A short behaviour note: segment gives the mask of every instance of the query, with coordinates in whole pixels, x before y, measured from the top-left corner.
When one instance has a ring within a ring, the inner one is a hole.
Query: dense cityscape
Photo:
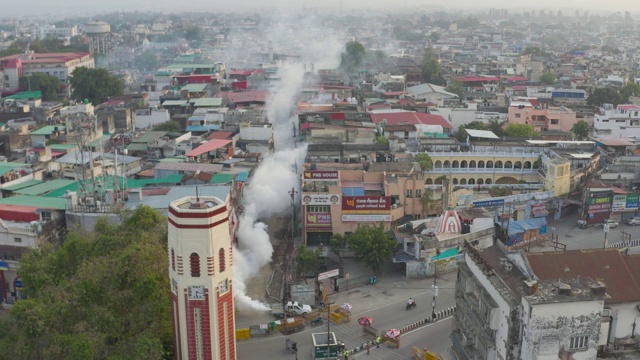
[[[390,5],[337,2],[323,6],[301,3],[250,7],[240,0],[237,10],[218,11],[196,1],[191,11],[137,8],[85,11],[68,3],[57,10],[0,12],[0,359],[409,359],[420,360],[573,359],[640,359],[640,213],[640,15],[632,8],[563,7],[433,6],[406,1]]]

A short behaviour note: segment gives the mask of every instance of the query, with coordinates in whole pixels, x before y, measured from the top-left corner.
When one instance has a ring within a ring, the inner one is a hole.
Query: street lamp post
[[[436,297],[438,296],[437,277],[437,265],[434,261],[434,283],[432,286],[431,290],[433,298],[432,299],[432,312],[431,316],[433,321],[437,320],[436,319],[436,314],[435,310],[436,306]]]

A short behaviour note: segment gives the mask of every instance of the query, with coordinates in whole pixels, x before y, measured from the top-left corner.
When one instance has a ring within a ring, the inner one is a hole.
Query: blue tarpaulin
[[[348,196],[364,196],[364,189],[363,187],[355,188],[347,188],[343,187],[342,189],[343,195]]]
[[[525,232],[533,230],[538,230],[540,234],[546,234],[547,230],[547,225],[546,218],[535,218],[527,220],[519,221],[511,221],[508,226],[508,238],[507,245],[510,246],[514,245],[523,241]],[[507,228],[507,223],[501,224]]]

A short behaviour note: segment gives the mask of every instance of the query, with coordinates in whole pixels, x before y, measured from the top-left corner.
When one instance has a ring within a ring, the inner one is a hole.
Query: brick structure
[[[214,197],[188,197],[172,202],[169,207],[169,232],[168,236],[169,256],[169,272],[171,280],[172,321],[174,332],[175,360],[207,360],[212,359],[235,360],[235,327],[232,272],[232,249],[227,206],[224,201]]]

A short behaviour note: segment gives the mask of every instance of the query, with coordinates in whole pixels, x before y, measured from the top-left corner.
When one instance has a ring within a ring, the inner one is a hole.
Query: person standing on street
[[[350,351],[346,350],[344,352],[344,360],[348,360],[349,352]]]
[[[375,341],[376,343],[376,347],[379,348],[381,340],[381,338],[382,337],[378,336]]]

